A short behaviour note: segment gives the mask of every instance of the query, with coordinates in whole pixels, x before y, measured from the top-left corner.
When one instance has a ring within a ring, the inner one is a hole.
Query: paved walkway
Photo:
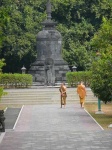
[[[18,119],[13,129],[14,130],[6,130],[6,132],[1,134],[1,139],[0,150],[101,150],[99,149],[106,150],[111,150],[112,148],[112,131],[104,131],[92,118],[84,109],[80,108],[80,104],[76,104],[74,105],[68,105],[65,109],[63,108],[59,108],[59,105],[30,105],[24,106]]]

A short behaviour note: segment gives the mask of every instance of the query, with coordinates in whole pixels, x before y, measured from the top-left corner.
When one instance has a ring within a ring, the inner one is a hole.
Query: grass
[[[101,106],[101,111],[105,113],[103,114],[96,114],[94,113],[98,111],[98,104],[96,103],[86,103],[85,106],[85,108],[90,114],[100,125],[104,130],[112,130],[112,128],[108,128],[109,125],[112,124],[112,103],[108,103],[106,104],[102,103]]]
[[[9,105],[11,104],[7,105],[2,105],[4,104],[0,105],[0,110],[4,110],[8,107],[13,108],[21,108],[23,106],[21,105]]]

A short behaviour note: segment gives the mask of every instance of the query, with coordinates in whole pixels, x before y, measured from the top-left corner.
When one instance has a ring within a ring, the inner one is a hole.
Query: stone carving
[[[51,5],[50,0],[48,0],[47,3],[46,8],[47,18],[46,20],[42,22],[43,28],[43,30],[38,33],[37,38],[37,60],[32,64],[31,65],[31,69],[30,67],[29,73],[33,75],[33,81],[36,82],[37,85],[54,85],[57,83],[65,82],[66,80],[66,72],[69,71],[69,68],[67,64],[63,59],[61,55],[62,41],[62,37],[60,33],[55,28],[55,27],[57,23],[52,21],[51,18]]]
[[[0,110],[0,132],[5,132],[5,123],[4,120],[5,122],[4,111],[2,110]]]

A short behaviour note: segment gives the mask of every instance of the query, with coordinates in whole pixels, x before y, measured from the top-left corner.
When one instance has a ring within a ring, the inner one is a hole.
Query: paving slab
[[[74,105],[69,105],[64,109],[65,108],[60,109],[59,105],[39,105],[24,106],[21,112],[21,114],[15,127],[13,130],[7,130],[1,142],[0,146],[0,150],[102,150],[111,150],[112,148],[112,131],[104,131],[83,108],[80,108],[80,105],[76,104]]]
[[[100,126],[88,115],[86,111],[77,104],[73,105],[67,105],[67,106],[64,110],[64,108],[61,109],[59,105],[45,105],[41,106],[37,105],[31,106],[33,105],[24,106],[22,113],[16,126],[15,130],[20,131],[68,131],[66,130],[75,131],[83,131],[102,130]]]
[[[45,131],[28,132],[20,131],[22,132],[17,131],[15,132],[7,132],[3,141],[0,146],[0,150],[41,150],[82,150],[102,150],[100,149],[107,150],[111,150],[112,146],[112,135],[109,131],[103,132],[105,131],[88,131],[81,131],[83,132],[75,131],[71,132],[67,131],[49,131],[51,132]]]

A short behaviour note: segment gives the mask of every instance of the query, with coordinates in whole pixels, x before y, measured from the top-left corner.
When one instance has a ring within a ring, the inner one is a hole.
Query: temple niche
[[[43,23],[42,21],[43,28],[44,29],[37,34],[37,60],[33,63],[31,65],[31,69],[30,67],[29,73],[32,74],[33,78],[33,82],[37,83],[35,84],[38,85],[52,85],[52,86],[62,82],[66,82],[66,74],[69,69],[68,65],[63,59],[61,55],[62,41],[62,37],[60,33],[55,29],[56,25],[56,22],[52,21],[51,18],[51,5],[50,0],[48,0],[47,3],[46,8],[47,18]]]

